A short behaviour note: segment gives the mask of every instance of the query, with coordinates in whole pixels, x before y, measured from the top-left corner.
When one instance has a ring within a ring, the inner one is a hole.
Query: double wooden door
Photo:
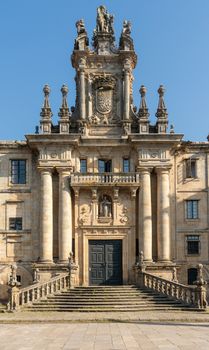
[[[117,285],[122,284],[122,240],[89,240],[89,285]]]

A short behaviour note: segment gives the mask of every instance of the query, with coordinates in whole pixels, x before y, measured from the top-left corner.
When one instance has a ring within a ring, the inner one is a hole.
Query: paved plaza
[[[133,350],[141,349],[152,350],[160,349],[167,350],[176,350],[174,349],[188,350],[192,349],[205,350],[209,349],[209,326],[206,324],[185,324],[181,323],[175,324],[167,324],[147,322],[142,323],[136,322],[96,323],[91,323],[48,324],[2,324],[0,327],[1,350],[60,350],[58,349],[67,350],[98,350],[107,350],[111,349],[122,350],[122,349]]]

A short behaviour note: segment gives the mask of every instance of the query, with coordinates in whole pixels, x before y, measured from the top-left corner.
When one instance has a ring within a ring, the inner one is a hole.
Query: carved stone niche
[[[117,104],[116,87],[117,83],[116,78],[110,75],[103,75],[94,77],[92,87],[93,87],[92,91],[93,97],[92,101],[93,103],[93,114],[89,118],[89,123],[95,125],[107,125],[116,123],[118,121],[118,117],[116,116],[117,110]]]

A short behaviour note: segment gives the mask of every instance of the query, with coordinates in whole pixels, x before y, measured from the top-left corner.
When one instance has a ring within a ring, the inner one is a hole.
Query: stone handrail
[[[8,306],[8,310],[12,311],[17,310],[22,307],[28,305],[32,304],[34,302],[45,298],[49,295],[51,295],[57,292],[60,292],[67,289],[70,285],[70,277],[68,273],[51,278],[49,281],[40,283],[40,282],[34,284],[24,288],[19,289],[16,285],[10,288],[10,293]]]
[[[108,184],[119,184],[123,185],[130,184],[138,184],[140,180],[139,175],[139,173],[89,173],[85,174],[77,173],[73,173],[75,174],[71,174],[70,181],[71,181],[71,185],[77,185],[94,184],[94,183],[98,185]]]
[[[139,285],[153,290],[159,293],[161,293],[173,299],[181,301],[185,304],[191,305],[193,307],[201,309],[207,309],[206,294],[206,288],[202,285],[193,286],[188,286],[156,276],[146,272],[138,270],[138,275],[139,279],[138,281]]]

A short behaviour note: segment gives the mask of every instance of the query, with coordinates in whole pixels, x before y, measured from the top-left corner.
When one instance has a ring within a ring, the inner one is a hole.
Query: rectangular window
[[[187,200],[186,203],[186,219],[198,219],[198,202],[200,201],[196,200]]]
[[[197,177],[196,170],[196,159],[195,159],[190,158],[185,160],[186,172],[186,178],[195,178]]]
[[[123,172],[126,173],[130,172],[130,160],[128,158],[124,158],[123,161]]]
[[[199,235],[191,235],[187,236],[187,254],[194,254],[196,255],[200,253],[200,242]]]
[[[14,218],[9,218],[9,230],[15,230],[19,231],[22,230],[22,217],[16,217]]]
[[[80,159],[80,172],[83,174],[87,173],[87,160],[85,159]]]
[[[16,159],[15,160],[11,160],[11,180],[12,184],[25,184],[26,182],[26,160]]]
[[[112,170],[112,161],[110,160],[99,159],[98,163],[99,173],[104,173],[113,171]]]

